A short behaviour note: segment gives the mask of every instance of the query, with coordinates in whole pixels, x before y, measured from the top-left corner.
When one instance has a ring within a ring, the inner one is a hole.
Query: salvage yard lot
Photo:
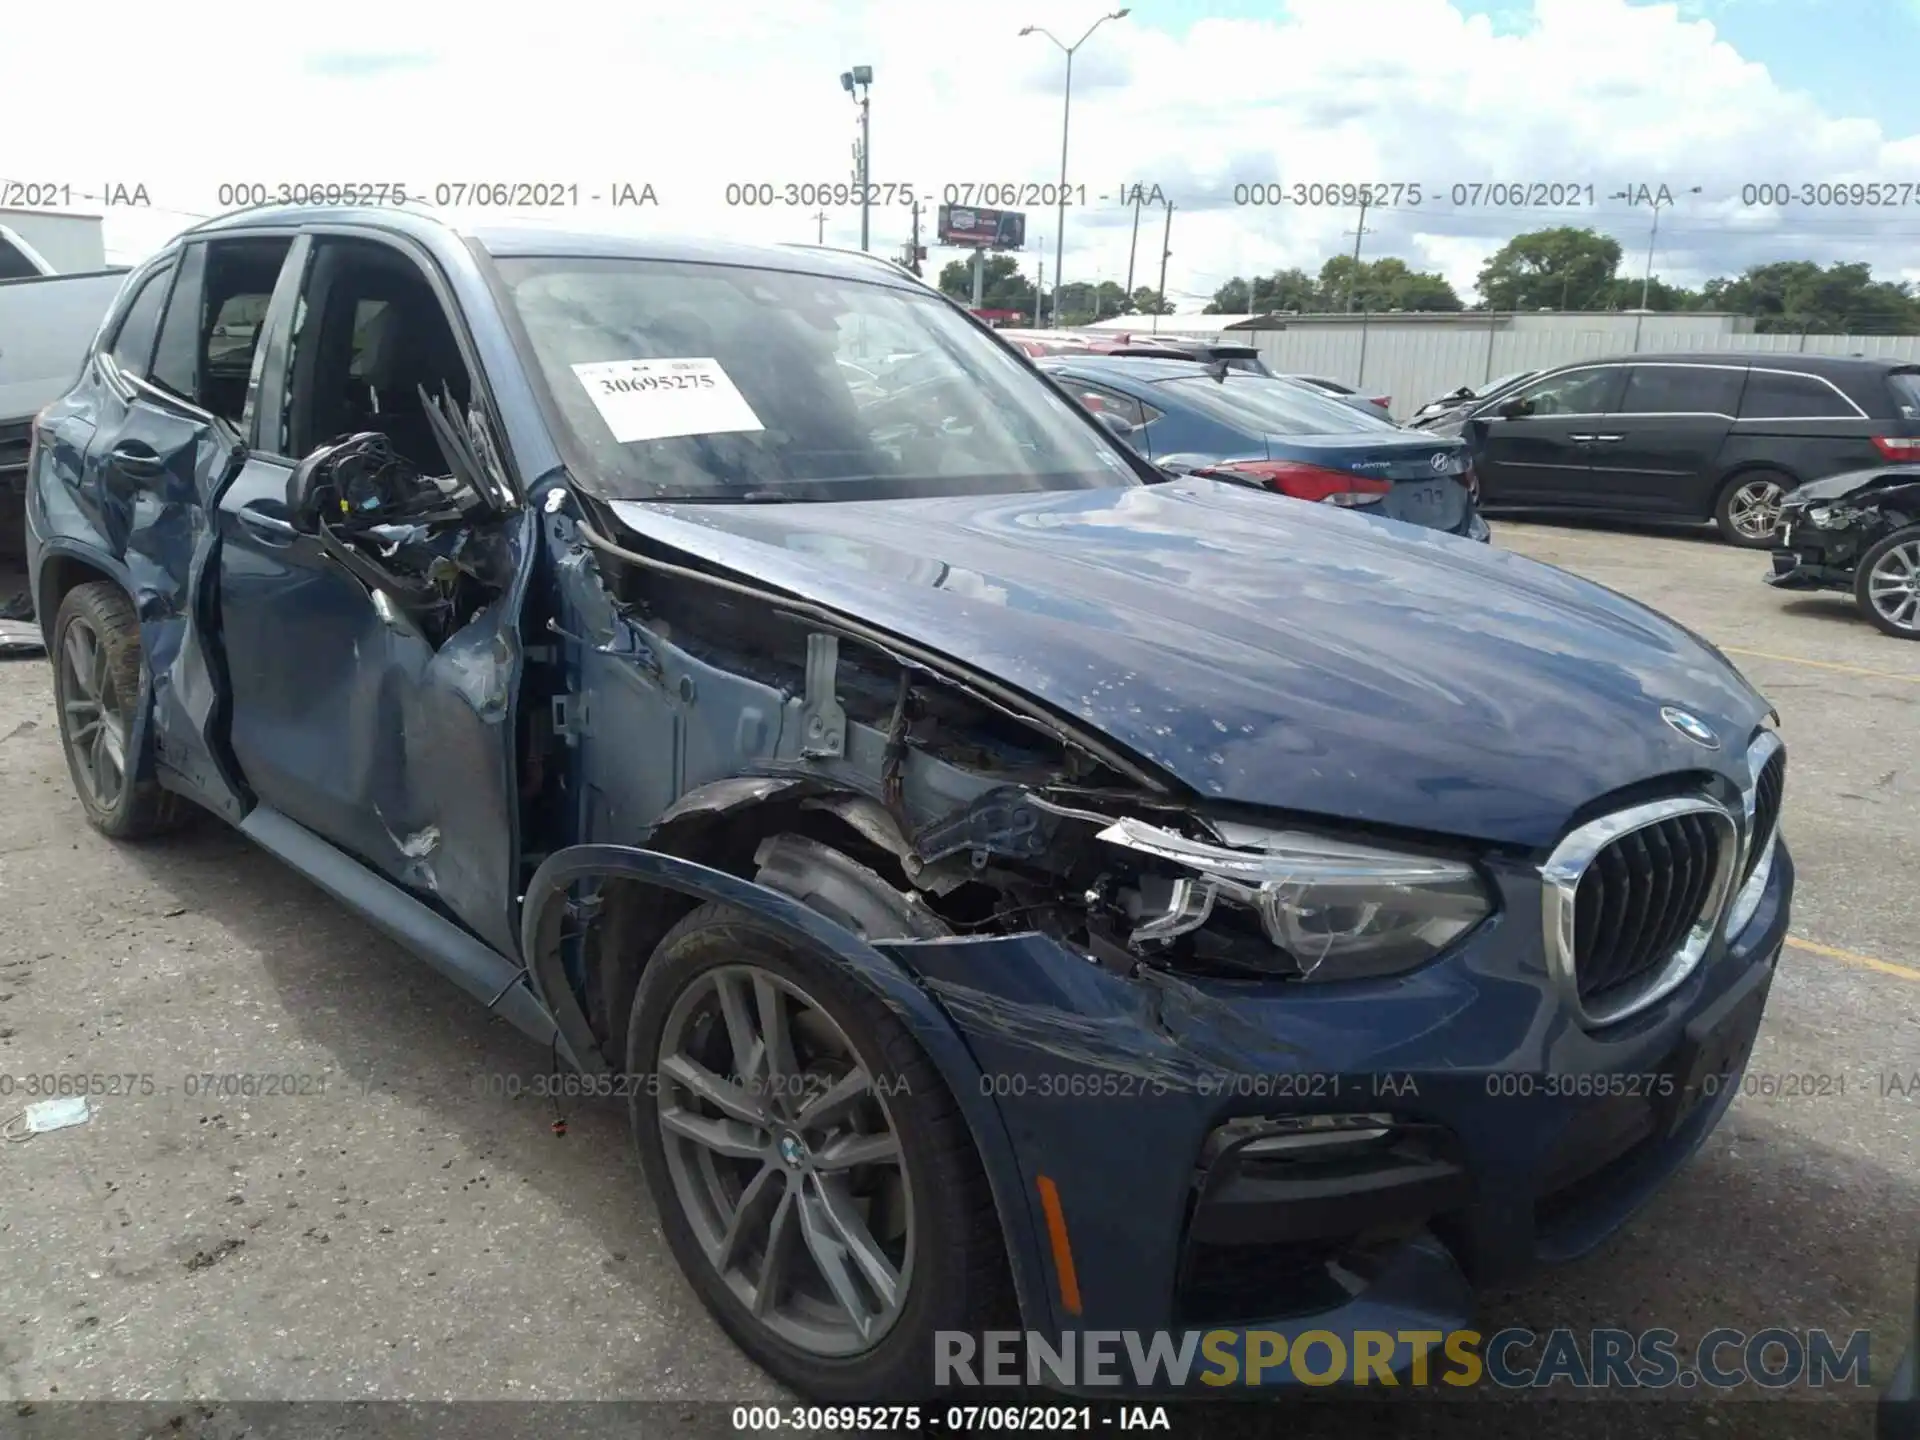
[[[9,1401],[76,1398],[777,1399],[777,1392],[722,1336],[678,1276],[641,1185],[618,1101],[565,1102],[566,1137],[554,1136],[555,1105],[528,1092],[545,1081],[550,1057],[281,866],[217,825],[148,847],[114,845],[85,826],[56,741],[48,666],[37,660],[0,665],[0,1075],[91,1072],[136,1078],[141,1093],[99,1099],[91,1124],[0,1149],[0,1385]],[[1669,1327],[1690,1341],[1712,1327],[1870,1329],[1882,1374],[1903,1343],[1920,1221],[1920,961],[1912,877],[1920,871],[1920,648],[1880,636],[1842,598],[1788,598],[1759,583],[1766,559],[1697,537],[1501,522],[1494,543],[1563,566],[1654,604],[1721,646],[1780,708],[1790,756],[1785,832],[1800,870],[1794,924],[1751,1071],[1825,1094],[1743,1095],[1699,1159],[1601,1255],[1487,1300],[1486,1325]],[[1863,1408],[1798,1409],[1794,1434],[1865,1434]],[[292,1095],[187,1094],[240,1074],[293,1078]],[[1706,1433],[1760,1433],[1746,1406],[1737,1423]]]

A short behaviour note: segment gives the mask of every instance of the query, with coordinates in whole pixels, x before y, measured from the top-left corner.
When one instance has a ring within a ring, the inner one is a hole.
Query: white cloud
[[[747,239],[814,239],[813,207],[747,211],[723,204],[728,181],[846,181],[856,112],[836,78],[851,63],[873,64],[873,177],[931,193],[948,184],[1058,180],[1061,54],[1025,23],[1073,38],[1104,8],[1097,0],[976,0],[958,11],[896,0],[552,1],[517,9],[453,11],[408,0],[331,0],[323,17],[232,0],[98,1],[85,17],[86,63],[11,67],[8,114],[41,117],[9,147],[7,178],[143,182],[161,213],[111,212],[108,243],[118,252],[143,252],[216,203],[222,182],[384,181],[427,191],[437,182],[548,179],[604,195],[613,181],[652,182],[662,205],[648,212],[585,209],[545,218],[602,226],[720,232]],[[1802,212],[1773,227],[1733,213],[1742,182],[1887,177],[1920,173],[1920,137],[1886,137],[1874,120],[1829,115],[1722,42],[1697,9],[1609,0],[1536,0],[1524,26],[1461,16],[1446,0],[1292,0],[1282,19],[1201,21],[1180,35],[1154,29],[1151,3],[1102,28],[1076,57],[1070,175],[1089,195],[1067,218],[1068,279],[1126,278],[1132,214],[1098,198],[1127,181],[1161,185],[1176,203],[1167,284],[1188,310],[1229,276],[1319,262],[1352,246],[1353,211],[1233,207],[1237,180],[1418,182],[1425,203],[1374,211],[1365,250],[1444,270],[1464,294],[1487,253],[1516,231],[1550,223],[1593,223],[1639,252],[1651,217],[1605,198],[1628,183],[1705,188],[1662,217],[1657,271],[1685,282],[1773,257],[1868,258],[1889,275],[1905,263],[1920,217]],[[1599,205],[1562,214],[1454,211],[1444,191],[1453,181],[1593,184]],[[73,9],[35,4],[8,19],[9,48],[15,55],[73,55]],[[1162,217],[1149,212],[1141,226],[1134,281],[1157,281]],[[1054,213],[1031,206],[1029,239],[1053,269]],[[905,209],[873,215],[876,249],[906,238]],[[858,212],[839,207],[826,226],[829,241],[855,242]]]

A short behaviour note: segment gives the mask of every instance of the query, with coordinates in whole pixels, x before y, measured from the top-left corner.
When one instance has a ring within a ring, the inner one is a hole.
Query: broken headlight
[[[1864,512],[1842,505],[1812,506],[1806,512],[1806,517],[1813,526],[1823,529],[1841,529],[1848,528],[1861,518]]]
[[[1096,838],[1157,862],[1117,897],[1135,925],[1130,938],[1135,947],[1154,947],[1223,923],[1246,933],[1232,960],[1236,968],[1316,980],[1340,980],[1395,974],[1422,964],[1478,925],[1491,910],[1491,901],[1474,868],[1466,863],[1221,821],[1213,829],[1227,845],[1200,841],[1128,818],[1101,830]]]

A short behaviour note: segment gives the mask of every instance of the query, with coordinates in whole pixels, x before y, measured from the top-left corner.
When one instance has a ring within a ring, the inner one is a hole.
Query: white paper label
[[[687,436],[760,431],[765,428],[735,384],[713,357],[711,358],[643,359],[578,364],[571,366],[616,440],[622,443]]]

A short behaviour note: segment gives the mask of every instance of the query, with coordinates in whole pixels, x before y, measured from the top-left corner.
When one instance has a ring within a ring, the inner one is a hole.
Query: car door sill
[[[264,805],[255,807],[238,826],[242,833],[431,965],[542,1045],[558,1044],[562,1056],[573,1063],[571,1048],[559,1033],[551,1015],[529,987],[525,970],[285,815]]]

